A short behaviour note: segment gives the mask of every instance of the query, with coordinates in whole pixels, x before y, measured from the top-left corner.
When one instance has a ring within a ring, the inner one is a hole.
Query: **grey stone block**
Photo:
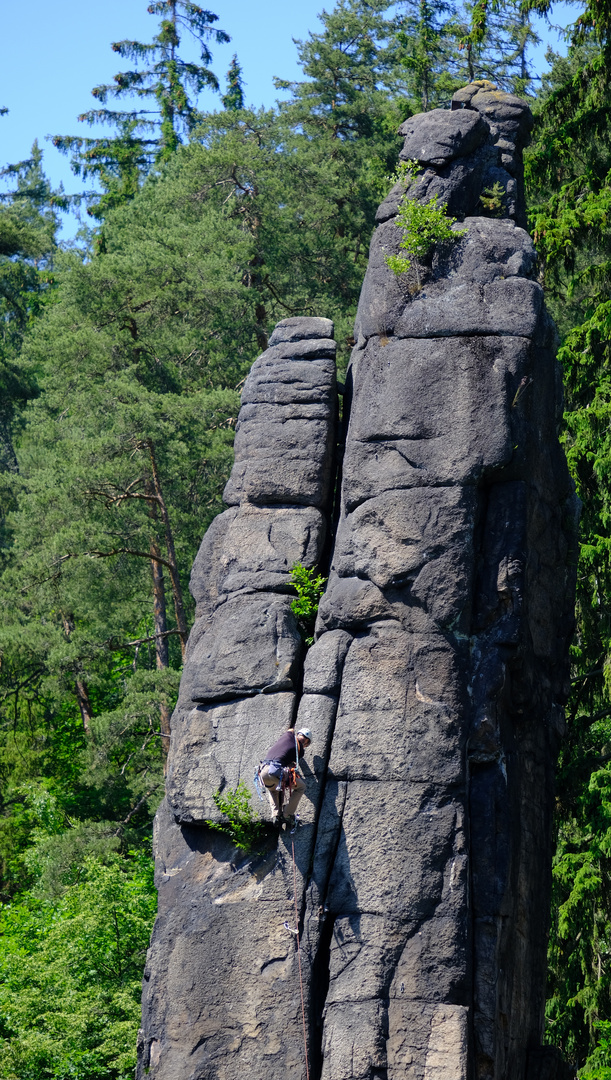
[[[328,498],[336,408],[335,364],[335,342],[325,338],[286,341],[271,347],[255,361],[244,387],[234,443],[234,468],[224,492],[224,501],[230,505],[248,501],[260,504],[283,502],[321,507]]]
[[[298,562],[309,568],[316,566],[321,557],[326,529],[324,517],[318,509],[311,507],[260,507],[247,503],[238,508],[232,508],[217,518],[205,536],[193,566],[190,588],[200,610],[213,608],[229,594],[245,589],[260,591],[290,591],[289,581],[293,565]]]
[[[196,603],[196,618],[210,617],[213,611],[224,598],[219,593],[219,577],[222,572],[220,561],[227,533],[237,513],[237,507],[233,507],[215,517],[206,531],[192,567],[189,586],[190,591]]]
[[[335,362],[331,359],[318,359],[312,360],[295,359],[261,363],[256,372],[256,378],[249,378],[243,390],[241,401],[243,406],[265,404],[289,406],[314,405],[322,405],[328,407],[334,403],[335,385]],[[245,416],[257,415],[254,410],[245,410]],[[301,410],[295,407],[294,411],[297,416]]]
[[[406,120],[399,129],[399,134],[405,135],[405,141],[399,157],[404,160],[412,159],[424,164],[443,166],[455,158],[471,154],[484,142],[489,133],[488,125],[479,113],[463,110],[459,112],[438,109],[419,114]]]
[[[309,362],[334,360],[337,347],[335,340],[327,338],[317,338],[283,341],[271,346],[255,360],[245,384],[245,388],[256,381],[261,368],[285,360],[304,361]]]
[[[494,88],[479,88],[470,98],[468,107],[478,111],[486,120],[494,136],[500,134],[506,139],[510,138],[519,146],[523,146],[527,140],[534,123],[532,114],[526,101],[514,95],[506,94]],[[457,95],[454,95],[453,101],[457,101]]]
[[[534,358],[528,339],[513,337],[480,337],[390,340],[385,344],[373,337],[353,361],[354,400],[351,413],[345,460],[344,506],[346,512],[375,493],[367,474],[360,471],[364,456],[371,459],[370,477],[376,484],[373,450],[363,451],[357,444],[376,444],[376,453],[384,444],[393,443],[392,453],[404,456],[404,479],[396,487],[476,482],[487,472],[510,463],[514,450],[512,402],[523,378],[528,378]],[[385,486],[384,468],[377,466],[377,485]],[[392,465],[395,477],[401,468],[397,460]]]
[[[310,416],[302,416],[278,415],[281,407],[275,406],[275,419],[255,419],[243,422],[236,433],[235,448],[235,462],[231,477],[223,493],[223,500],[230,505],[246,501],[263,504],[289,503],[322,507],[328,497],[331,475],[333,424],[330,414],[320,420]]]
[[[467,1080],[469,1073],[469,1008],[462,1005],[434,1005],[424,1006],[393,999],[389,1006],[389,1025],[391,1033],[388,1043],[389,1075],[403,1075],[412,1080]]]
[[[343,666],[346,654],[353,637],[344,630],[335,630],[326,634],[309,649],[305,659],[304,667],[303,688],[304,694],[332,694],[339,691]]]
[[[265,689],[271,691],[276,687],[283,690],[292,688],[302,648],[301,640],[290,606],[290,598],[271,594],[256,594],[249,596],[232,598],[216,610],[207,629],[191,653],[184,677],[192,701],[212,701],[239,697]]]
[[[444,788],[407,782],[354,780],[348,784],[342,819],[342,832],[329,883],[327,903],[332,914],[345,916],[362,914],[379,915],[389,923],[398,919],[403,925],[405,938],[416,929],[419,922],[431,916],[441,899],[447,864],[454,860],[454,843],[457,815],[464,817],[464,809]],[[411,853],[406,861],[406,851]]]
[[[297,316],[288,318],[277,323],[269,339],[269,345],[273,346],[283,343],[318,338],[333,339],[334,333],[334,325],[331,319],[316,317]]]
[[[478,334],[516,334],[533,337],[549,331],[542,318],[542,293],[539,285],[525,279],[535,271],[536,256],[530,236],[511,221],[480,218],[467,219],[454,229],[465,234],[459,241],[440,252],[432,268],[423,268],[419,275],[395,275],[386,262],[386,256],[399,253],[401,233],[392,220],[381,225],[372,236],[369,264],[359,302],[357,321],[358,332],[365,337],[393,335],[427,337]]]
[[[440,610],[451,609],[457,618],[456,603],[464,605],[471,588],[470,568],[473,558],[473,532],[477,495],[472,487],[440,487],[389,492],[365,501],[340,521],[337,536],[333,567],[340,577],[355,577],[372,581],[382,590],[392,587],[408,587],[414,602],[428,595],[430,607]],[[428,590],[422,585],[425,578],[434,581],[433,588]],[[451,550],[456,555],[450,565],[445,561]]]
[[[373,1077],[382,1077],[386,1071],[386,1055],[384,1034],[386,1010],[381,999],[375,999],[356,1003],[344,1002],[327,1006],[322,1046],[323,1056],[323,1066],[320,1080],[369,1080]]]
[[[464,781],[464,759],[465,733],[461,729],[461,702],[456,690],[460,676],[455,654],[441,635],[417,640],[394,624],[376,624],[366,636],[356,638],[348,651],[329,764],[335,779],[368,780],[437,784],[456,784]]]
[[[324,631],[339,629],[357,629],[378,618],[392,616],[392,608],[379,588],[371,582],[361,580],[355,577],[351,578],[340,577],[332,571],[329,577],[328,585],[320,603],[316,625],[316,635],[320,636]]]
[[[539,343],[547,337],[548,327],[542,318],[543,292],[539,283],[516,277],[508,277],[484,285],[459,279],[454,287],[439,289],[434,282],[411,301],[395,324],[394,332],[397,337],[414,337],[494,335],[529,337]]]

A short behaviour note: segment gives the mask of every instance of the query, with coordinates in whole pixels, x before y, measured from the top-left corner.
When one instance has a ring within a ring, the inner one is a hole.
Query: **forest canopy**
[[[0,553],[4,614],[0,627],[0,878],[3,949],[0,989],[0,1078],[124,1080],[133,1073],[142,969],[156,902],[152,879],[151,824],[163,792],[164,758],[193,606],[188,590],[189,570],[205,529],[222,506],[242,382],[277,320],[297,313],[333,318],[344,368],[376,210],[389,188],[401,145],[396,129],[410,114],[448,105],[454,90],[476,77],[529,98],[536,124],[526,162],[530,227],[541,257],[540,272],[560,334],[566,398],[563,440],[583,507],[572,695],[559,769],[547,1035],[588,1080],[611,1077],[611,384],[609,377],[611,242],[611,4],[606,0],[577,5],[564,56],[548,52],[549,72],[537,80],[532,64],[533,12],[554,14],[548,0],[479,0],[463,7],[445,0],[340,0],[297,47],[303,78],[277,84],[283,99],[271,110],[249,109],[239,56],[219,75],[216,46],[229,41],[220,17],[184,0],[162,0],[149,6],[154,26],[150,42],[122,41],[111,45],[124,67],[110,84],[93,87],[96,108],[78,117],[88,134],[56,135],[53,142],[71,157],[77,191],[70,196],[51,188],[37,142],[27,160],[4,167],[0,214]],[[87,209],[89,226],[70,244],[59,240],[60,213],[78,205]],[[217,110],[201,112],[198,95],[205,85],[218,89]],[[184,39],[196,41],[198,62],[184,59]],[[94,134],[101,120],[113,134]]]

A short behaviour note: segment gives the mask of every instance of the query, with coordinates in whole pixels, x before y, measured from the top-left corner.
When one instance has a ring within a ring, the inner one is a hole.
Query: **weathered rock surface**
[[[310,1080],[564,1080],[566,1073],[555,1051],[541,1047],[549,889],[553,768],[562,729],[574,587],[576,500],[556,434],[562,396],[551,325],[535,275],[535,252],[523,225],[521,152],[532,123],[525,102],[475,83],[456,94],[452,111],[438,110],[406,121],[404,155],[424,166],[407,197],[439,197],[460,220],[457,242],[440,246],[409,275],[393,276],[384,259],[401,241],[394,219],[404,189],[396,189],[381,206],[360,301],[345,400],[347,427],[340,503],[327,588],[319,609],[315,643],[305,655],[290,609],[288,575],[295,560],[314,567],[323,556],[333,482],[334,368],[329,320],[290,319],[278,325],[245,386],[226,510],[209,528],[194,566],[192,586],[198,609],[173,727],[166,800],[157,818],[156,844],[160,906],[145,975],[139,1076],[159,1080],[236,1080],[244,1076],[306,1080],[304,1029]],[[202,823],[215,817],[214,791],[250,779],[257,761],[282,729],[295,723],[313,729],[314,742],[306,757],[302,823],[294,834],[270,835],[258,855],[244,858]],[[486,217],[479,196],[497,179],[504,191],[503,217]]]
[[[323,507],[329,492],[333,443],[333,426],[336,408],[335,389],[335,341],[319,336],[318,331],[328,333],[329,319],[290,320],[289,329],[275,331],[274,344],[254,363],[244,388],[235,439],[235,463],[224,493],[224,502],[233,505],[246,501],[263,505],[281,503]],[[295,340],[295,336],[308,322],[310,326],[306,340]],[[290,340],[278,341],[286,333]]]
[[[190,636],[178,704],[172,722],[172,740],[166,788],[167,801],[180,822],[220,819],[212,797],[219,788],[234,788],[241,779],[251,784],[254,767],[280,732],[294,721],[302,676],[303,646],[290,605],[290,571],[296,561],[313,568],[320,561],[326,534],[325,510],[331,497],[331,469],[336,409],[334,325],[328,319],[298,318],[278,324],[267,351],[255,362],[245,383],[236,434],[236,462],[227,486],[226,501],[236,504],[212,522],[192,568],[191,590],[196,601],[196,621]]]

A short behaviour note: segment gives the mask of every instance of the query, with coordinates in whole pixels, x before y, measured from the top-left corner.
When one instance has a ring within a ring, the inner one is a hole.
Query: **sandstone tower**
[[[191,575],[197,611],[172,730],[166,797],[155,830],[159,910],[145,974],[139,1076],[144,1080],[441,1080],[554,1080],[564,1067],[542,1043],[554,763],[562,731],[574,589],[576,501],[556,432],[563,404],[553,325],[545,310],[532,243],[525,229],[521,154],[533,121],[524,101],[474,83],[455,94],[451,110],[436,110],[405,121],[403,157],[422,166],[407,198],[426,201],[436,194],[465,234],[439,246],[410,273],[394,276],[385,259],[400,248],[395,219],[405,187],[398,184],[380,207],[358,313],[339,425],[332,325],[327,319],[295,318],[279,323],[245,383],[225,510],[206,533]],[[315,734],[303,771],[308,788],[295,834],[271,832],[258,855],[240,857],[225,838],[203,824],[219,817],[212,794],[252,780],[254,767],[282,730],[297,723]],[[312,647],[306,652],[291,611],[290,567],[296,562],[331,567]],[[503,193],[490,217],[490,190]]]

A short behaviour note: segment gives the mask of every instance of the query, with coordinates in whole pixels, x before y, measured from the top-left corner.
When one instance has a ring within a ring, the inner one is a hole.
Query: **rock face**
[[[475,83],[456,94],[452,107],[406,120],[404,156],[423,166],[407,197],[427,201],[434,193],[460,221],[457,242],[440,245],[410,273],[394,277],[384,256],[398,252],[401,234],[394,221],[405,188],[396,187],[381,206],[358,312],[344,407],[345,449],[338,524],[331,533],[336,408],[332,326],[324,319],[291,319],[279,324],[246,382],[236,437],[236,462],[224,496],[230,507],[209,529],[193,567],[192,588],[198,608],[173,726],[166,799],[155,822],[159,912],[145,973],[139,1076],[157,1080],[237,1080],[245,1075],[279,1080],[552,1080],[566,1075],[554,1052],[541,1047],[548,909],[553,769],[562,728],[574,586],[576,502],[556,432],[562,401],[553,327],[544,307],[531,240],[523,229],[521,152],[532,122],[524,102]],[[270,835],[256,856],[239,858],[229,842],[202,822],[219,819],[212,794],[246,779],[283,727],[310,726],[315,737],[303,769],[307,787],[299,829]],[[292,563],[317,564],[332,551],[328,585],[319,610],[315,643],[306,654],[290,609],[289,571]],[[496,207],[499,217],[484,216],[495,183]]]

